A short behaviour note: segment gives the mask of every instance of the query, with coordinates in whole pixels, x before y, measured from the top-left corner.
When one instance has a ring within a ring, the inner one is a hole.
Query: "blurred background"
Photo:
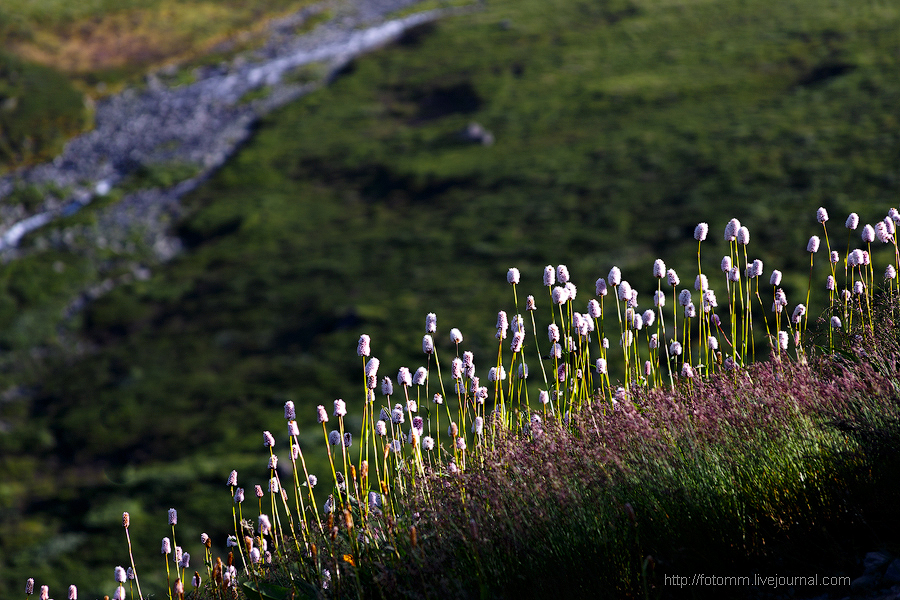
[[[514,265],[523,273],[518,299],[533,293],[544,310],[549,303],[541,278],[543,265],[567,264],[584,310],[597,280],[615,264],[651,304],[653,259],[662,258],[689,282],[696,267],[695,224],[710,222],[703,268],[717,275],[725,223],[734,216],[751,229],[750,257],[783,271],[790,304],[802,301],[809,274],[808,237],[822,234],[815,209],[826,206],[834,249],[862,246],[842,225],[849,211],[872,223],[900,203],[900,11],[897,2],[871,0],[489,0],[478,2],[381,3],[385,19],[432,9],[454,9],[439,19],[410,29],[392,44],[347,62],[337,73],[311,63],[289,73],[295,82],[323,82],[319,89],[262,116],[229,161],[158,218],[173,251],[160,254],[136,225],[125,238],[107,233],[110,211],[137,190],[169,188],[199,172],[191,162],[134,163],[129,176],[99,190],[97,201],[29,232],[0,259],[0,597],[18,595],[29,576],[57,597],[73,582],[87,599],[113,593],[113,567],[130,564],[120,515],[127,510],[144,592],[162,594],[165,581],[159,541],[168,534],[167,508],[179,509],[178,539],[202,573],[200,532],[210,533],[220,556],[231,524],[230,470],[247,489],[268,477],[261,431],[270,429],[284,452],[283,403],[295,401],[311,471],[325,474],[326,462],[314,407],[343,397],[353,418],[363,404],[357,337],[367,332],[385,375],[424,364],[421,343],[426,313],[438,314],[438,352],[450,357],[449,328],[458,327],[483,365],[495,350],[496,311],[516,309],[504,275]],[[205,72],[259,58],[260,48],[342,23],[379,2],[355,0],[318,4],[305,0],[4,0],[0,6],[0,168],[8,185],[0,206],[3,231],[72,193],[65,186],[29,181],[29,169],[59,156],[67,140],[93,128],[98,107],[122,94],[190,86]],[[813,317],[826,310],[821,296],[811,304]],[[819,254],[817,280],[824,281],[825,255]],[[244,102],[266,96],[264,86]],[[875,266],[889,260],[879,248]]]

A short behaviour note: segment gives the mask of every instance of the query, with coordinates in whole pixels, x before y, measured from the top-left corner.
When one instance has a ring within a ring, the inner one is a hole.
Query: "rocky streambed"
[[[178,199],[199,185],[224,162],[251,133],[253,123],[264,114],[321,86],[351,59],[394,40],[409,29],[439,18],[447,11],[429,10],[390,20],[387,15],[416,4],[419,0],[355,0],[350,4],[318,5],[272,23],[266,43],[259,49],[214,67],[194,69],[192,84],[167,86],[160,74],[148,75],[146,86],[106,98],[96,105],[95,129],[71,140],[55,160],[0,179],[0,257],[7,261],[19,256],[18,244],[24,236],[78,210],[109,193],[140,170],[157,165],[176,164],[189,167],[189,176],[168,186],[134,190],[100,211],[96,231],[101,244],[107,245],[139,235],[159,260],[166,260],[178,252],[180,242],[167,231],[167,223],[178,210]],[[30,209],[6,199],[20,186],[57,190]],[[306,34],[292,34],[310,17],[327,9],[336,15]],[[306,65],[316,65],[316,77],[303,81],[291,76]]]

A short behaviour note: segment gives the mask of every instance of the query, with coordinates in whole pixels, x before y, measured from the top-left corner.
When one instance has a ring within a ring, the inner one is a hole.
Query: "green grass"
[[[315,405],[355,394],[359,366],[352,350],[361,331],[372,335],[374,351],[390,368],[421,365],[420,339],[425,313],[437,312],[442,331],[459,326],[477,356],[494,347],[492,309],[513,310],[502,278],[510,265],[534,275],[546,264],[566,263],[586,305],[595,279],[617,264],[650,304],[651,264],[658,257],[687,274],[697,253],[690,234],[699,220],[714,224],[705,258],[716,263],[725,249],[719,226],[734,215],[751,228],[751,255],[784,272],[792,305],[806,294],[805,246],[818,205],[827,206],[836,224],[854,209],[869,223],[897,201],[896,157],[900,148],[897,9],[887,3],[770,1],[705,3],[541,1],[491,2],[484,9],[419,28],[392,47],[353,62],[333,84],[265,118],[251,141],[217,175],[189,198],[176,229],[188,246],[181,258],[155,268],[153,277],[110,292],[60,331],[55,328],[67,295],[87,283],[110,256],[84,249],[71,253],[34,248],[30,259],[0,268],[0,325],[5,350],[3,388],[23,387],[33,399],[0,405],[0,417],[13,428],[4,438],[3,472],[19,483],[4,492],[1,545],[40,554],[40,543],[89,530],[95,543],[78,545],[79,567],[49,554],[42,575],[58,589],[87,568],[105,581],[121,550],[120,530],[101,538],[83,498],[114,505],[121,496],[140,503],[149,523],[145,552],[156,554],[169,505],[196,512],[183,518],[204,527],[229,509],[222,487],[231,468],[260,445],[259,432],[272,424],[286,399],[296,401],[302,425],[312,425]],[[103,473],[156,467],[199,456],[217,458],[222,471],[173,496],[159,484],[116,487],[103,483]],[[493,146],[465,144],[457,134],[471,121],[480,122],[496,136]],[[17,560],[3,570],[1,590],[17,589],[32,563]],[[20,475],[44,471],[87,482],[78,489]],[[58,260],[68,265],[61,275],[50,268]],[[815,316],[824,308],[821,295],[811,308]]]

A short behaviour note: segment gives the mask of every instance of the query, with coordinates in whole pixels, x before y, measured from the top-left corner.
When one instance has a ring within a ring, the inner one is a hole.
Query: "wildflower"
[[[648,360],[649,361],[645,361],[644,366],[644,375],[649,378],[652,373],[652,362]]]
[[[34,579],[32,578],[28,578],[26,582],[25,589],[26,596],[27,595],[33,595],[34,591]]]
[[[826,290],[830,291],[834,291],[836,288],[836,282],[834,277],[830,275],[828,275],[826,279]]]
[[[526,298],[526,310],[528,311],[532,311],[536,310],[536,306],[535,299],[533,295],[528,295]]]
[[[830,255],[830,261],[832,264],[836,264],[840,261],[840,257],[838,252],[836,251],[832,251]]]
[[[341,440],[340,432],[336,430],[332,430],[329,434],[328,439],[330,445],[334,446],[339,444]]]
[[[720,265],[723,273],[727,273],[731,270],[732,266],[732,262],[731,257],[726,255],[722,259]]]
[[[474,365],[474,356],[471,351],[467,351],[463,353],[463,362],[464,366],[470,366]]]
[[[632,321],[631,319],[632,327],[639,332],[642,328],[644,323],[643,319],[641,315],[636,313],[632,313]]]
[[[789,340],[787,332],[782,330],[778,332],[778,337],[779,345],[782,350],[787,350],[788,346],[788,340]]]
[[[418,412],[417,403],[415,400],[407,400],[407,403],[406,408],[408,412]]]
[[[820,224],[824,224],[829,219],[827,211],[824,207],[818,207],[816,215],[817,220]]]
[[[643,323],[648,327],[651,327],[655,321],[655,312],[649,309],[643,312],[642,319]]]
[[[434,344],[432,336],[428,334],[423,336],[422,345],[423,353],[428,354],[432,354],[434,351]]]
[[[574,301],[576,297],[577,293],[577,289],[575,285],[571,282],[567,282],[565,287],[567,294],[568,300]]]
[[[862,295],[864,292],[864,285],[862,281],[857,280],[854,284],[853,293],[856,295]]]
[[[692,378],[694,377],[694,371],[690,364],[686,363],[683,363],[681,371],[681,377]]]
[[[737,233],[741,225],[739,220],[733,218],[727,223],[724,233],[724,241],[731,242],[736,240]]]
[[[126,600],[126,594],[124,586],[120,585],[116,590],[113,596],[112,600]],[[180,582],[176,578],[176,583],[175,587],[177,588]],[[46,600],[43,597],[42,600]]]
[[[428,313],[426,316],[426,321],[425,328],[427,334],[432,334],[436,332],[437,324],[436,326],[437,318],[435,313]]]
[[[250,550],[250,560],[252,564],[256,564],[260,562],[261,558],[260,550],[255,547]]]
[[[661,290],[657,290],[654,294],[654,306],[661,308],[665,306],[665,299],[666,301],[665,295]]]
[[[195,588],[199,588],[201,584],[201,578],[198,572],[196,570],[195,573],[192,579],[192,586]]]
[[[237,488],[234,495],[234,502],[238,504],[243,502],[245,498],[244,488]]]
[[[544,286],[549,287],[553,286],[555,283],[555,270],[552,265],[548,265],[544,268],[543,281]]]
[[[263,498],[264,494],[262,487],[259,485],[255,485],[255,495],[259,498]]]
[[[736,240],[738,244],[745,245],[749,244],[750,236],[748,228],[745,226],[741,226],[737,231]]]
[[[438,405],[441,405],[443,402],[443,398],[441,394],[439,393],[435,393],[433,397],[433,402]]]
[[[456,440],[456,446],[457,450],[461,451],[465,451],[466,449],[466,442],[464,438],[460,437],[459,436]]]
[[[368,357],[370,354],[370,335],[362,334],[359,339],[358,343],[357,354],[362,357]]]
[[[520,363],[518,369],[518,377],[521,381],[528,378],[528,365],[525,363]]]
[[[326,411],[323,405],[317,405],[317,417],[318,423],[326,423],[328,420],[328,416]]]
[[[505,380],[507,376],[505,370],[504,366],[500,366],[498,371],[497,367],[492,367],[489,372],[488,380],[491,381]]]
[[[792,314],[792,322],[795,324],[799,324],[803,316],[806,312],[806,307],[802,304],[798,304],[795,308]]]
[[[695,227],[694,234],[694,239],[700,242],[704,241],[707,237],[709,227],[706,222],[701,222]]]
[[[601,317],[601,308],[599,302],[595,299],[591,299],[589,302],[587,307],[588,313],[591,318],[597,319]]]
[[[666,265],[662,259],[655,259],[653,267],[653,276],[659,279],[665,278],[666,269]]]
[[[164,537],[162,540],[161,551],[162,554],[171,554],[171,543],[168,537]]]
[[[40,596],[41,600],[49,600],[49,587],[46,585],[42,585],[44,586],[41,586]]]
[[[569,273],[566,265],[558,265],[556,272],[557,279],[560,284],[567,284],[570,280]]]
[[[550,342],[559,342],[560,338],[560,332],[558,326],[555,324],[550,324],[548,327],[548,337]]]
[[[269,459],[268,465],[268,469],[273,470],[277,468],[277,462],[278,460],[277,455],[272,454]]]
[[[425,436],[422,440],[422,447],[427,451],[432,451],[434,447],[435,443],[434,439],[430,436]]]
[[[682,351],[682,347],[681,343],[677,341],[673,341],[670,345],[669,349],[670,355],[677,356],[681,355]]]
[[[463,336],[461,332],[458,328],[452,328],[450,331],[450,337],[451,341],[457,345],[463,341]]]
[[[674,288],[679,285],[680,281],[674,269],[667,269],[667,280],[670,286]]]
[[[389,396],[393,394],[393,386],[392,381],[389,377],[385,376],[382,382],[382,395]],[[327,416],[326,419],[327,422]]]
[[[601,346],[602,348],[607,349],[609,348],[609,342],[608,338],[605,337],[601,339]]]
[[[176,509],[172,508],[170,508],[168,512],[168,524],[171,525],[176,525],[177,523],[177,513]]]
[[[857,213],[853,212],[848,216],[845,225],[848,229],[853,230],[857,229],[859,221],[859,217]]]
[[[183,553],[183,554],[179,563],[179,566],[184,569],[188,569],[189,567],[190,555],[189,553]]]
[[[761,277],[764,269],[762,260],[758,259],[753,261],[750,268],[751,272],[750,277],[752,278]]]
[[[877,222],[875,228],[876,236],[880,242],[885,243],[890,243],[892,240],[892,234],[888,232],[884,222]]]
[[[299,436],[299,428],[297,422],[294,420],[288,422],[288,430],[289,436]]]
[[[716,337],[712,335],[708,337],[708,345],[710,349],[714,351],[718,349],[719,345],[718,340]]]
[[[694,289],[701,292],[705,291],[708,287],[708,280],[707,276],[699,273],[695,279]]]
[[[820,238],[814,235],[810,237],[807,247],[807,252],[813,253],[817,253],[819,249],[820,243]]]
[[[841,329],[842,325],[840,318],[836,316],[832,316],[830,323],[833,329]]]
[[[622,333],[622,337],[619,344],[625,347],[630,347],[633,341],[633,333],[631,330],[627,330]]]
[[[486,400],[488,396],[488,387],[482,386],[477,388],[475,392],[475,398],[478,403],[483,404]]]
[[[659,344],[659,339],[658,334],[652,334],[649,340],[649,345],[650,349],[657,349]]]
[[[683,289],[679,294],[679,302],[682,306],[686,306],[691,303],[691,293],[688,289]]]
[[[413,383],[420,386],[425,384],[428,374],[426,369],[423,365],[417,369],[415,374],[413,378]]]
[[[875,229],[870,225],[868,224],[864,226],[862,234],[862,241],[869,243],[873,242],[875,239]]]
[[[787,301],[785,292],[781,288],[777,288],[774,299],[775,303],[783,307],[787,305]]]
[[[307,482],[309,487],[312,488],[316,486],[317,482],[317,477],[314,475],[310,474],[308,477]]]
[[[545,390],[540,390],[539,395],[539,401],[542,405],[546,405],[549,401],[549,392]],[[597,360],[601,360],[603,359],[599,359]]]
[[[727,278],[729,282],[736,283],[740,281],[740,271],[738,267],[733,267],[728,273]]]
[[[507,280],[509,284],[514,285],[520,283],[520,271],[516,268],[509,268],[507,275]]]
[[[258,527],[260,535],[266,535],[270,533],[271,529],[271,524],[270,520],[268,516],[264,514],[260,514],[258,518]]]
[[[565,287],[555,286],[552,291],[552,300],[556,305],[561,305],[568,301],[568,291]]]
[[[127,581],[127,577],[125,569],[121,565],[114,568],[115,580],[119,583],[124,583]]]
[[[351,433],[347,432],[345,432],[343,438],[343,445],[348,448],[352,446],[352,437]]]
[[[639,294],[636,289],[632,289],[627,299],[627,306],[634,308],[638,306],[638,298]]]
[[[703,303],[705,312],[709,312],[709,308],[716,308],[718,305],[716,296],[714,290],[709,290],[705,291],[703,298]]]
[[[696,317],[696,310],[695,306],[692,302],[684,307],[684,314],[686,318],[692,318]]]
[[[346,403],[341,399],[335,399],[334,402],[334,410],[333,414],[337,417],[342,417],[347,415]]]
[[[770,284],[774,286],[780,285],[782,279],[782,275],[781,271],[777,270],[773,270],[770,279]]]
[[[391,416],[392,423],[399,425],[404,423],[405,419],[404,412],[401,407],[397,406],[399,407],[395,407],[392,411]]]
[[[484,419],[480,416],[476,416],[474,423],[474,430],[476,435],[480,436],[483,434],[484,424]]]
[[[295,461],[300,457],[301,453],[300,449],[299,444],[292,444],[291,448],[291,452],[292,460]],[[292,422],[295,423],[297,422]],[[300,433],[296,434],[297,435]]]
[[[77,588],[74,584],[69,586],[68,595],[68,600],[77,600]]]
[[[236,536],[230,535],[229,535],[227,539],[226,546],[228,548],[233,547],[237,547],[238,545],[237,539]]]
[[[511,344],[511,351],[514,353],[521,351],[523,346],[525,334],[521,331],[516,331],[513,336]]]
[[[622,280],[619,284],[618,290],[617,291],[619,300],[626,301],[630,298],[632,289],[630,284],[628,281]]]
[[[407,367],[401,367],[398,372],[397,379],[398,384],[408,387],[412,385],[412,377],[410,372]]]
[[[614,287],[619,285],[621,282],[621,270],[617,267],[613,266],[609,272],[607,279],[609,285]]]
[[[452,421],[448,427],[448,435],[451,437],[456,437],[458,434],[458,427],[456,423]]]
[[[608,294],[607,281],[603,278],[598,278],[595,284],[596,295],[600,297],[604,297]]]
[[[889,236],[893,236],[896,231],[896,227],[894,219],[890,216],[884,218],[883,222],[885,227],[886,232]]]
[[[892,280],[896,278],[897,273],[893,265],[888,265],[885,271],[884,278],[888,280]]]

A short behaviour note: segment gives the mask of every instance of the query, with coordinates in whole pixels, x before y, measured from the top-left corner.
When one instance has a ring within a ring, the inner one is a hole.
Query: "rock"
[[[888,553],[878,551],[880,552],[871,552],[866,554],[863,562],[865,574],[871,574],[879,571],[890,562],[893,557]]]
[[[886,571],[884,575],[884,580],[890,583],[900,583],[900,559],[896,559],[891,562]]]
[[[866,574],[852,581],[850,585],[851,589],[854,593],[862,593],[875,588],[879,579],[875,574]]]

